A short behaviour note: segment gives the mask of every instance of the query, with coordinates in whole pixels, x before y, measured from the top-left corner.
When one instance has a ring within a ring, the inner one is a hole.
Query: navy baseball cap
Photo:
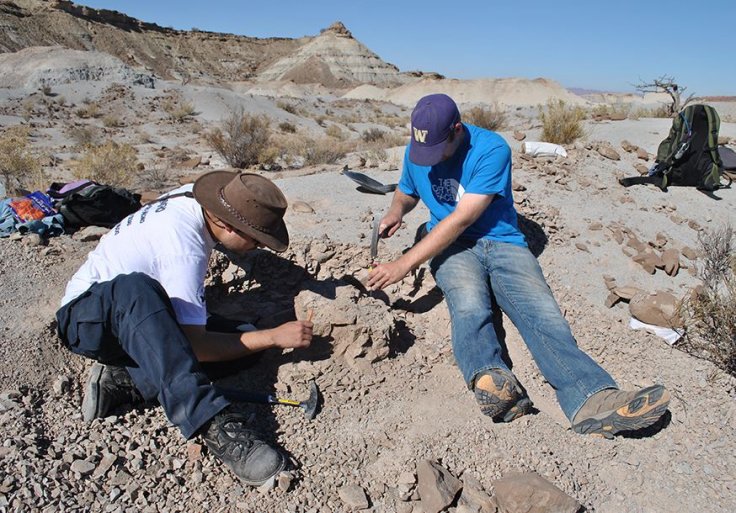
[[[454,126],[460,119],[460,114],[456,104],[450,97],[444,94],[431,94],[420,99],[414,109],[411,116],[411,139],[409,151],[409,159],[415,164],[425,166],[433,166],[441,161],[447,143]]]

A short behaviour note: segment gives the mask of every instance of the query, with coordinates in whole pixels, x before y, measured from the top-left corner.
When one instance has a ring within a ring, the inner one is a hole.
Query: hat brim
[[[207,210],[233,227],[273,250],[277,252],[283,252],[288,248],[289,242],[288,230],[282,218],[272,233],[261,232],[241,221],[229,212],[219,200],[219,191],[238,175],[238,172],[222,171],[213,171],[198,178],[193,187],[193,194],[197,202]]]
[[[432,146],[415,144],[413,140],[410,143],[409,154],[409,158],[412,163],[422,166],[433,166],[441,162],[449,139],[448,138]]]

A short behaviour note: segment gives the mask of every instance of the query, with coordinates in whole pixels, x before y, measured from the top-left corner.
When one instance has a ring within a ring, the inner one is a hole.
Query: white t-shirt
[[[148,204],[124,219],[102,238],[95,250],[90,253],[86,261],[68,283],[61,305],[66,304],[85,292],[92,284],[109,281],[119,275],[140,272],[152,277],[162,285],[172,302],[178,323],[188,325],[205,325],[207,316],[204,294],[204,281],[211,252],[215,244],[206,226],[201,206],[192,198],[183,196]],[[193,190],[190,184],[170,192],[165,196]]]

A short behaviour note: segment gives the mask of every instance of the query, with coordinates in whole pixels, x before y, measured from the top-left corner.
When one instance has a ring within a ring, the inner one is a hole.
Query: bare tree
[[[666,105],[669,116],[674,116],[689,104],[694,98],[694,94],[690,94],[683,99],[683,95],[688,88],[678,85],[674,77],[666,75],[663,75],[649,82],[640,81],[634,88],[643,93],[667,93],[671,98],[671,104]]]

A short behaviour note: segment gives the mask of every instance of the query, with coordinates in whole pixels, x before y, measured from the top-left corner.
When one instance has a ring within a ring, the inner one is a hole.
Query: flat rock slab
[[[535,473],[511,474],[493,483],[500,513],[576,513],[581,509],[581,505],[573,498],[569,496],[554,485]]]

